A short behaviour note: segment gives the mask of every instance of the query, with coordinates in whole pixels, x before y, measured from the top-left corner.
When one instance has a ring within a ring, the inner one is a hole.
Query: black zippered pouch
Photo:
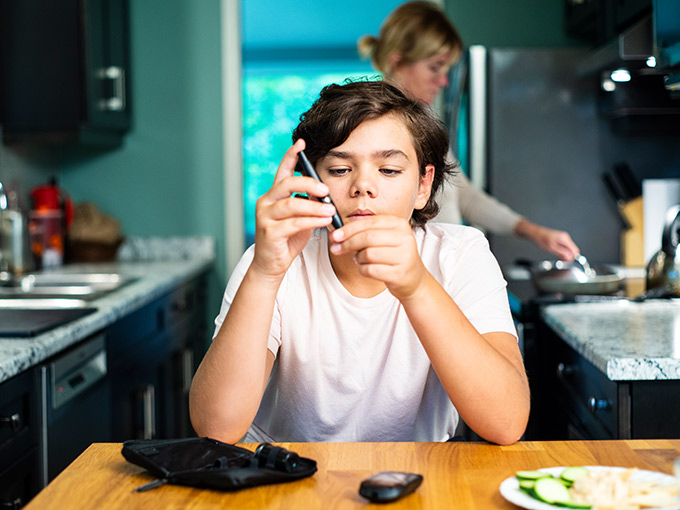
[[[235,491],[250,487],[294,481],[313,475],[317,469],[316,461],[299,456],[294,452],[266,443],[259,444],[255,452],[209,438],[187,438],[185,439],[151,440],[130,440],[123,443],[122,453],[126,460],[145,468],[159,479],[137,488],[136,491],[146,491],[167,483],[228,491]]]

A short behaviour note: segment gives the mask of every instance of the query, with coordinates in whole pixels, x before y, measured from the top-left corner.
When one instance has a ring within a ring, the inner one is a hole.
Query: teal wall
[[[548,47],[581,45],[581,43],[566,36],[564,28],[564,0],[445,0],[446,12],[458,29],[466,46],[479,44],[490,47],[529,47],[544,46]]]
[[[164,236],[211,235],[217,240],[217,259],[212,294],[215,308],[219,306],[219,297],[226,283],[224,225],[221,73],[220,0],[130,0],[131,75],[133,126],[120,149],[103,152],[86,152],[79,150],[65,155],[59,167],[61,183],[71,194],[76,202],[91,201],[120,221],[125,235]]]

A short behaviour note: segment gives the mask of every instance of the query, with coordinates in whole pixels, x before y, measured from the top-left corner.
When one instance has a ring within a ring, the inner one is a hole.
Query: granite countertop
[[[604,373],[612,381],[665,380],[680,380],[680,299],[652,300],[640,303],[624,300],[607,302],[549,305],[542,310],[543,320],[568,344]]]
[[[92,334],[97,332],[210,269],[215,259],[213,239],[205,237],[187,238],[136,238],[129,241],[121,248],[117,262],[77,264],[64,265],[59,271],[68,272],[115,272],[136,277],[135,281],[95,300],[87,301],[87,305],[97,308],[96,312],[31,338],[0,338],[0,383],[38,364]]]

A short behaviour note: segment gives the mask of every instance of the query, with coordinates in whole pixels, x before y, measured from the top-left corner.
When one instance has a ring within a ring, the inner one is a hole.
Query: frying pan
[[[618,290],[623,279],[612,267],[605,265],[592,265],[592,271],[587,272],[579,264],[560,261],[545,261],[535,264],[525,261],[517,261],[522,265],[529,266],[532,283],[539,292],[552,294],[559,293],[573,295],[600,295],[613,293]]]

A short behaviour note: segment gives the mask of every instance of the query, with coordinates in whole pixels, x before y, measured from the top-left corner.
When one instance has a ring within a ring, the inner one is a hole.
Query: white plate
[[[504,480],[500,485],[499,489],[502,495],[507,501],[527,510],[552,510],[556,508],[560,508],[564,510],[564,507],[560,507],[539,501],[520,490],[518,481],[516,477],[512,476]],[[678,480],[672,476],[658,472],[643,470],[637,470],[630,479],[636,481],[655,481],[662,485],[674,483],[678,483]],[[600,470],[615,471],[624,471],[630,468],[597,466],[584,466],[586,469],[594,471]],[[553,467],[540,469],[537,471],[546,472],[558,478],[561,473],[566,467]],[[655,508],[647,508],[644,510],[680,510],[680,499],[677,504],[671,507]]]

